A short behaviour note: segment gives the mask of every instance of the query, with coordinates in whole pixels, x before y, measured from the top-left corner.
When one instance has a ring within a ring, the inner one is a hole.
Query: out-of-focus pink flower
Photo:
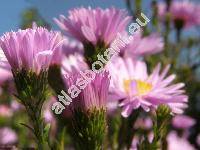
[[[70,34],[70,36],[71,36],[84,43],[91,43],[95,46],[98,42],[102,42],[104,43],[108,46],[116,37],[117,33],[120,33],[124,31],[127,25],[131,18],[127,16],[127,12],[124,10],[120,10],[113,8],[103,10],[103,9],[99,8],[93,9],[80,7],[82,8],[77,8],[70,11],[69,10],[69,15],[67,18],[61,14],[59,19],[55,19],[55,21],[59,26],[60,28]]]
[[[0,46],[0,68],[5,69],[9,71],[10,71],[10,66],[6,57],[2,49],[1,48]]]
[[[0,80],[0,86],[1,86],[3,85],[5,81],[11,81],[13,77],[10,69],[10,66],[2,49],[1,48],[0,46],[0,75],[1,73]]]
[[[45,110],[44,112],[44,116],[45,122],[49,123],[53,121],[52,120],[54,119],[52,112],[49,110]]]
[[[72,100],[72,103],[68,106],[70,106],[72,110],[79,108],[81,108],[81,110],[87,111],[90,109],[96,108],[98,109],[102,108],[106,108],[107,99],[108,91],[110,80],[108,74],[108,72],[102,72],[104,73],[96,74],[94,73],[95,76],[91,77],[95,79],[89,81],[89,82],[85,80],[79,75],[77,74],[79,73],[72,74],[71,77],[65,79],[65,84],[66,82],[67,87],[71,88],[71,86],[76,85],[77,81],[81,81],[77,79],[82,79],[81,89],[78,93],[76,97]],[[83,80],[84,80],[85,84],[83,84]]]
[[[130,149],[131,150],[137,150],[137,146],[139,142],[139,137],[137,135],[133,137],[132,143]]]
[[[144,141],[144,138],[139,136],[140,135],[135,135],[132,140],[132,142],[131,146],[129,150],[138,150],[138,146],[143,139]],[[152,142],[154,137],[153,132],[150,132],[148,135],[148,140],[151,144]]]
[[[183,113],[183,108],[187,107],[186,101],[187,103],[188,97],[184,93],[185,91],[181,88],[185,87],[183,83],[171,84],[171,83],[175,78],[174,74],[167,77],[166,76],[170,67],[169,65],[160,73],[161,66],[159,63],[150,75],[148,75],[147,68],[146,64],[141,61],[134,61],[130,58],[126,58],[124,59],[117,56],[114,60],[109,63],[106,67],[109,72],[110,72],[111,76],[110,97],[116,100],[123,100],[119,105],[123,107],[122,114],[124,117],[128,117],[131,113],[133,109],[137,109],[141,106],[145,111],[149,111],[151,107],[152,108],[156,108],[159,104],[166,104],[171,108],[173,113]]]
[[[167,137],[168,146],[168,150],[195,150],[195,149],[187,140],[187,139],[179,137],[175,131],[173,131],[169,133]]]
[[[130,41],[130,44],[129,44],[124,48],[120,51],[126,56],[130,56],[134,58],[140,56],[148,55],[157,53],[162,51],[164,46],[163,40],[161,36],[159,34],[155,33],[148,35],[150,36],[142,37],[142,33],[140,30],[133,35],[133,40]]]
[[[87,65],[83,56],[77,53],[76,54],[70,55],[63,58],[62,65],[62,73],[64,78],[65,78],[69,77],[71,73],[77,71],[77,72],[82,71],[88,69],[89,69],[88,65]]]
[[[45,123],[50,124],[51,124],[50,133],[50,138],[53,137],[57,136],[56,135],[57,126],[56,119],[52,111],[51,106],[54,105],[52,104],[56,102],[56,98],[54,97],[50,97],[49,100],[48,100],[44,103],[43,110],[44,110],[43,112],[43,116]]]
[[[24,106],[17,101],[16,100],[12,100],[11,105],[12,110],[15,112],[20,110],[24,108]]]
[[[46,102],[44,105],[44,113],[43,111],[44,121],[47,123],[51,123],[55,122],[55,118],[53,113],[52,112],[51,108],[52,104],[56,101],[55,97],[52,97],[47,101]]]
[[[136,121],[134,125],[135,130],[136,129],[140,129],[138,128],[143,129],[147,129],[147,130],[152,128],[153,124],[152,120],[150,119],[152,118],[143,118],[139,117]]]
[[[11,117],[13,115],[13,111],[12,110],[9,106],[3,104],[1,105],[0,106],[0,117]]]
[[[177,128],[183,129],[187,129],[193,126],[194,124],[195,126],[196,121],[192,118],[188,116],[184,115],[179,115],[175,116],[172,120],[172,125]]]
[[[196,141],[199,146],[200,146],[200,133],[197,137]]]
[[[0,138],[1,136],[0,140],[0,144],[5,145],[11,144],[15,144],[17,142],[18,138],[16,133],[11,129],[7,127],[2,127],[4,128],[0,128]]]
[[[59,32],[48,31],[47,29],[40,27],[36,28],[23,30],[19,30],[16,32],[10,32],[3,35],[0,39],[0,46],[3,50],[6,57],[13,71],[14,70],[19,70],[24,69],[31,70],[37,73],[39,73],[41,69],[47,69],[49,65],[52,60],[52,58],[54,58],[54,62],[57,58],[56,56],[58,52],[59,54],[59,49],[61,48],[63,41],[61,37]]]
[[[6,81],[11,80],[12,79],[12,75],[11,71],[5,70],[7,69],[0,68],[0,75],[1,73],[0,80],[0,86]]]
[[[72,55],[77,53],[79,54],[83,54],[83,47],[82,43],[81,43],[78,41],[70,39],[67,37],[66,36],[63,44],[63,55],[64,53],[66,57],[67,56]]]
[[[172,19],[176,25],[176,23],[181,23],[183,27],[189,27],[193,26],[200,25],[200,5],[190,1],[186,0],[180,1],[174,1],[176,0],[172,1],[169,11],[170,15],[171,14]],[[158,5],[159,11],[159,15],[161,19],[165,18],[166,12],[166,7],[165,3],[161,3]]]
[[[107,108],[107,112],[109,116],[113,116],[117,113],[115,113],[117,109],[119,104],[118,105],[119,102],[115,100],[109,99],[108,97],[107,106],[106,104]]]

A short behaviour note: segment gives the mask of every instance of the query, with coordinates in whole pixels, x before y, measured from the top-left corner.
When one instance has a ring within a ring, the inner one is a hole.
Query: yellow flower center
[[[131,91],[131,84],[132,82],[136,82],[136,86],[137,94],[135,95],[141,95],[139,96],[147,94],[148,92],[152,90],[152,86],[151,84],[144,81],[138,80],[132,80],[128,79],[130,80],[124,80],[124,88],[127,93],[130,93]]]

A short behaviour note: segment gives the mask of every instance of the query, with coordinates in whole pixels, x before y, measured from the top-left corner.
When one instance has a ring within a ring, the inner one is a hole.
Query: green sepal
[[[74,111],[74,116],[72,121],[73,131],[73,135],[76,149],[79,150],[102,150],[103,148],[103,144],[107,129],[106,119],[105,110],[104,108],[98,109],[94,108],[85,112],[79,109]]]

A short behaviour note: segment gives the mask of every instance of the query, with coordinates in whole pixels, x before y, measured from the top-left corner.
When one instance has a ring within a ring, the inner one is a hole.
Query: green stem
[[[30,108],[30,106],[26,106],[26,109],[28,113],[28,116],[30,120],[31,121],[33,126],[33,130],[36,140],[38,146],[38,150],[47,150],[44,148],[47,148],[46,144],[48,143],[45,141],[44,134],[44,124],[42,119],[41,118],[41,110],[38,111],[38,110]]]
[[[180,43],[181,39],[181,29],[177,29],[176,35],[177,41],[177,43]]]
[[[73,129],[72,132],[74,140],[75,148],[77,150],[100,150],[104,149],[104,144],[105,136],[107,131],[107,127],[105,109],[103,108],[99,109],[93,108],[85,112],[81,110],[75,110],[73,114],[72,125]]]
[[[152,143],[150,145],[151,149],[166,149],[166,145],[164,144],[166,144],[165,140],[167,135],[168,130],[168,126],[171,119],[170,111],[171,111],[169,107],[165,105],[161,105],[157,108],[156,113],[154,117],[156,117],[152,120],[154,120],[153,130],[154,134],[154,138]]]
[[[121,124],[122,123],[119,131],[118,144],[119,142],[118,150],[124,149],[126,147],[128,150],[131,147],[132,141],[134,135],[133,126],[136,120],[137,119],[140,112],[140,110],[136,110],[127,118],[123,118],[122,116],[122,120]]]
[[[32,128],[27,125],[24,126],[28,127],[34,133],[38,147],[39,150],[48,150],[48,140],[46,141],[44,140],[48,139],[48,131],[45,130],[43,121],[42,116],[42,107],[46,98],[48,94],[47,78],[48,74],[46,70],[40,72],[40,74],[36,74],[36,73],[29,70],[22,69],[22,70],[17,71],[13,71],[13,74],[17,91],[18,95],[17,96],[25,107],[26,109],[27,114],[32,124]]]

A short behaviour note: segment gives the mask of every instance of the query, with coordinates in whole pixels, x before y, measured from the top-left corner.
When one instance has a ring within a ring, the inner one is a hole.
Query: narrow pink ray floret
[[[97,109],[106,108],[108,92],[109,84],[110,84],[110,80],[108,72],[103,72],[99,74],[95,74],[95,78],[86,84],[83,84],[83,80],[81,86],[83,87],[84,85],[84,88],[81,89],[79,94],[78,95],[78,96],[73,99],[71,104],[69,105],[72,110],[76,109],[80,109],[86,111],[90,109],[97,108]],[[76,85],[75,84],[80,78],[81,77],[78,72],[73,72],[69,78],[65,78],[65,82],[68,88],[74,85]]]

